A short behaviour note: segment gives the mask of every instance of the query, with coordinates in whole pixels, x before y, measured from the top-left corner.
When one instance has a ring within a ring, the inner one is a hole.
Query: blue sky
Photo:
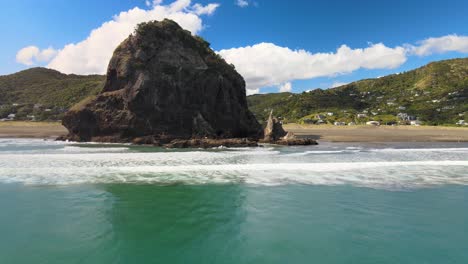
[[[413,69],[432,61],[457,57],[466,57],[468,53],[468,15],[468,1],[458,0],[435,1],[371,0],[286,1],[246,0],[176,0],[152,1],[148,3],[144,0],[67,0],[25,0],[11,1],[1,0],[0,17],[0,30],[3,36],[2,47],[0,51],[0,74],[7,74],[31,67],[45,66],[66,72],[80,74],[103,73],[112,49],[126,36],[133,22],[169,16],[178,17],[182,26],[203,37],[244,75],[250,92],[276,92],[281,88],[298,92],[320,87],[324,88],[365,78],[371,78]],[[116,22],[121,25],[101,26],[108,21]],[[97,32],[90,40],[85,41],[96,28]],[[126,14],[116,18],[122,11]]]

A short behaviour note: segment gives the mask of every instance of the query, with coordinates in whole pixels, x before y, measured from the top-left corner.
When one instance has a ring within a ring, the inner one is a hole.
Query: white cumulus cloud
[[[56,50],[50,47],[46,49],[40,50],[38,47],[34,46],[28,46],[18,51],[16,55],[16,61],[19,63],[30,66],[35,64],[39,62],[47,62],[51,59],[57,54]]]
[[[468,36],[448,35],[443,37],[433,38],[429,38],[419,42],[419,46],[414,46],[410,45],[406,48],[413,54],[420,56],[425,56],[437,53],[442,53],[456,51],[454,52],[468,53]]]
[[[153,4],[149,10],[141,9],[136,7],[127,11],[122,12],[92,31],[86,39],[80,42],[68,44],[57,52],[48,65],[49,68],[55,69],[64,73],[87,74],[102,74],[106,72],[107,66],[115,48],[126,38],[133,32],[138,23],[154,20],[161,20],[168,18],[175,21],[184,28],[195,34],[199,32],[203,29],[203,24],[200,16],[213,14],[219,5],[219,4],[212,3],[204,6],[199,4],[192,4],[191,0],[178,0],[166,5],[161,5],[162,0],[155,0],[146,4]],[[34,64],[34,59],[29,59],[27,55],[31,53],[31,50],[21,52],[18,61],[29,63],[28,65]]]
[[[246,0],[237,0],[236,3],[237,6],[241,7],[245,7],[249,6],[249,2]]]
[[[279,86],[279,92],[291,92],[292,90],[292,86],[291,82],[287,82]]]
[[[193,11],[198,15],[212,15],[219,6],[221,4],[215,3],[211,3],[205,6],[198,4],[193,5]]]
[[[326,76],[333,76],[352,72],[361,68],[370,69],[390,69],[398,67],[406,61],[406,50],[402,47],[389,48],[382,44],[373,44],[366,48],[362,49],[352,49],[345,45],[338,48],[336,52],[326,53],[314,53],[304,50],[292,50],[286,47],[278,46],[272,43],[261,43],[251,46],[228,49],[219,51],[219,54],[230,63],[234,64],[237,70],[243,75],[246,80],[248,89],[254,90],[268,86],[279,86],[292,80],[307,79]]]
[[[259,94],[260,93],[260,89],[253,89],[255,90],[250,89],[246,89],[246,94],[247,96],[255,94]]]

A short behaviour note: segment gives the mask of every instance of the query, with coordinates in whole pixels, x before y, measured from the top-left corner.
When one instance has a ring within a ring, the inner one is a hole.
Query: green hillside
[[[453,125],[459,120],[468,119],[464,114],[468,112],[468,58],[434,62],[415,70],[380,78],[363,80],[339,87],[325,90],[319,89],[299,94],[287,93],[261,94],[248,97],[249,106],[260,121],[266,120],[268,113],[273,109],[276,115],[281,117],[287,122],[322,123],[346,122],[363,123],[370,120],[374,120],[389,124],[405,122],[416,119],[430,125]],[[89,96],[97,94],[101,90],[106,76],[92,75],[88,76],[66,75],[53,70],[42,68],[34,68],[10,75],[0,76],[0,119],[5,118],[14,113],[17,120],[59,120],[71,106]]]
[[[4,118],[8,115],[12,113],[16,114],[16,119],[28,119],[27,115],[34,116],[38,120],[49,120],[60,119],[62,114],[70,107],[88,96],[98,93],[102,88],[105,78],[104,76],[95,75],[85,76],[63,74],[57,71],[43,68],[33,68],[10,75],[0,76],[0,118]]]
[[[468,111],[468,58],[435,62],[414,70],[375,79],[366,79],[335,88],[324,90],[319,89],[299,94],[285,93],[275,94],[255,95],[248,97],[249,107],[256,115],[259,120],[265,120],[269,112],[272,108],[277,116],[281,116],[286,121],[316,123],[319,113],[328,117],[323,119],[328,123],[338,121],[362,123],[366,121],[373,120],[389,123],[394,123],[402,120],[397,115],[405,114],[413,119],[417,119],[426,124],[436,125],[453,124],[460,120],[465,118],[463,114]],[[329,116],[324,113],[334,113]]]

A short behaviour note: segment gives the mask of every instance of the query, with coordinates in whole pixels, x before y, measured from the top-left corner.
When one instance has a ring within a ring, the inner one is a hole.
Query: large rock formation
[[[228,64],[209,48],[209,43],[185,30],[172,20],[163,20],[140,24],[135,32],[117,47],[109,64],[106,83],[102,91],[95,98],[91,98],[73,107],[64,117],[63,124],[69,131],[68,139],[80,141],[127,142],[168,142],[174,139],[208,138],[212,139],[245,138],[257,139],[262,135],[261,127],[247,106],[245,91],[245,81],[236,71],[233,66]]]

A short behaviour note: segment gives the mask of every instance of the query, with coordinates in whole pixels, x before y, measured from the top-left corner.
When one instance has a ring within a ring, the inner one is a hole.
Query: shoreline
[[[462,127],[406,126],[381,126],[377,127],[371,126],[342,126],[320,125],[301,125],[292,123],[284,125],[285,130],[295,133],[299,137],[308,137],[315,140],[327,142],[428,142],[468,142],[468,128]],[[67,134],[67,129],[57,122],[33,122],[11,121],[9,122],[0,122],[0,138],[32,138],[53,139]]]

